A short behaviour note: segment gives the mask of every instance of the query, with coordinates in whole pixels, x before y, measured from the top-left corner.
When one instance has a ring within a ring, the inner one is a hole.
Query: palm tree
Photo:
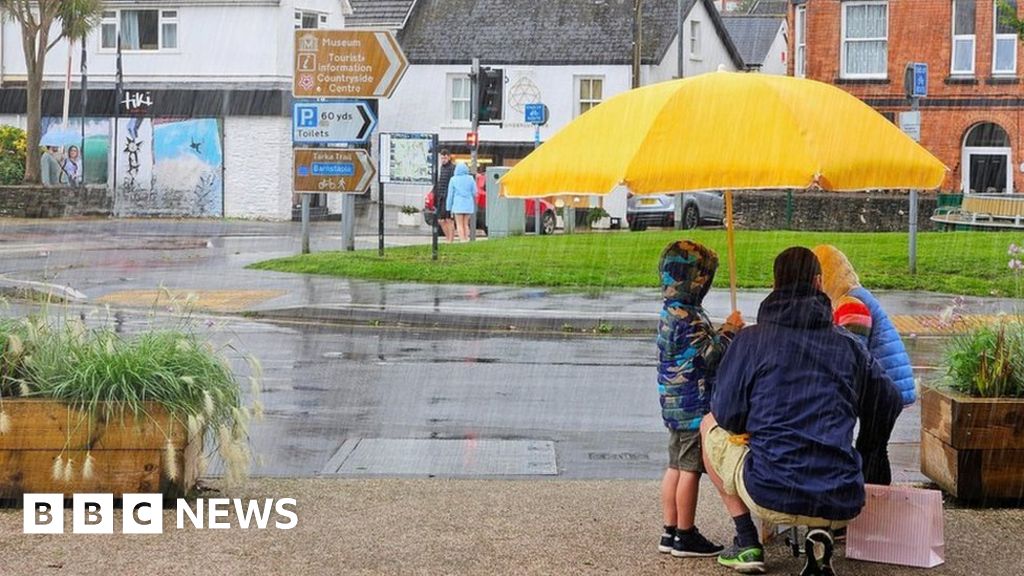
[[[27,148],[24,183],[38,183],[40,179],[40,156],[38,152],[41,134],[42,79],[47,52],[63,39],[75,40],[83,37],[98,24],[102,14],[103,0],[0,0],[0,8],[21,27],[27,75],[26,93],[27,99],[27,128],[26,132]],[[60,23],[60,33],[51,40],[51,28],[56,23]]]

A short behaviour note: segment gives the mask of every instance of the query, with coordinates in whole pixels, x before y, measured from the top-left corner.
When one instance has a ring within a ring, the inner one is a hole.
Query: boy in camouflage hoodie
[[[663,478],[661,493],[664,527],[658,551],[678,557],[704,557],[717,555],[724,548],[707,540],[695,527],[695,513],[700,477],[704,470],[703,466],[699,428],[703,416],[709,412],[714,372],[730,340],[744,325],[738,310],[732,313],[720,331],[716,331],[701,305],[711,286],[718,263],[717,255],[702,245],[686,240],[670,243],[661,254],[659,268],[664,303],[660,317],[657,340],[659,355],[658,382],[663,421],[670,433],[668,467]]]

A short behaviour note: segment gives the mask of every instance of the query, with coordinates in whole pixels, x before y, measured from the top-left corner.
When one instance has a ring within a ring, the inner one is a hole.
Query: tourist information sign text
[[[367,152],[361,149],[297,148],[294,151],[294,181],[293,190],[297,193],[364,193],[376,174],[376,171]]]
[[[295,31],[295,61],[293,85],[293,95],[297,97],[320,98],[389,98],[406,70],[408,63],[392,31],[347,29],[332,30],[304,29]]]

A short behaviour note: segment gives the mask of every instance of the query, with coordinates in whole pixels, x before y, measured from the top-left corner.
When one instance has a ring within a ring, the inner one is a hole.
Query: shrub
[[[26,135],[24,131],[16,127],[5,125],[0,127],[0,185],[19,184],[23,181],[26,156]]]
[[[1000,397],[1024,397],[1024,324],[1005,321],[996,326],[985,326],[954,337],[946,350],[944,361],[947,382],[953,389],[970,396],[991,398]]]
[[[9,422],[3,410],[3,398],[20,397],[58,400],[89,415],[118,420],[130,415],[136,419],[147,419],[146,403],[156,402],[194,435],[204,430],[208,446],[216,446],[224,462],[228,482],[238,481],[247,474],[251,459],[248,444],[249,410],[242,406],[240,386],[221,351],[216,350],[205,338],[186,328],[149,331],[129,340],[108,327],[89,329],[78,319],[50,321],[41,316],[22,319],[0,319],[0,419]],[[250,357],[255,412],[260,413],[258,398],[260,370],[257,362]]]
[[[419,209],[414,206],[408,205],[403,205],[400,210],[404,214],[415,214],[419,213]]]

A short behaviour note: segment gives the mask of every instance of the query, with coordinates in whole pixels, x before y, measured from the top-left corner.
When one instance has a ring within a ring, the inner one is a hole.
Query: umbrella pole
[[[734,313],[737,309],[737,293],[736,288],[737,280],[736,263],[734,247],[733,197],[732,191],[728,190],[724,193],[725,203],[725,210],[728,262],[729,272],[731,309]]]

